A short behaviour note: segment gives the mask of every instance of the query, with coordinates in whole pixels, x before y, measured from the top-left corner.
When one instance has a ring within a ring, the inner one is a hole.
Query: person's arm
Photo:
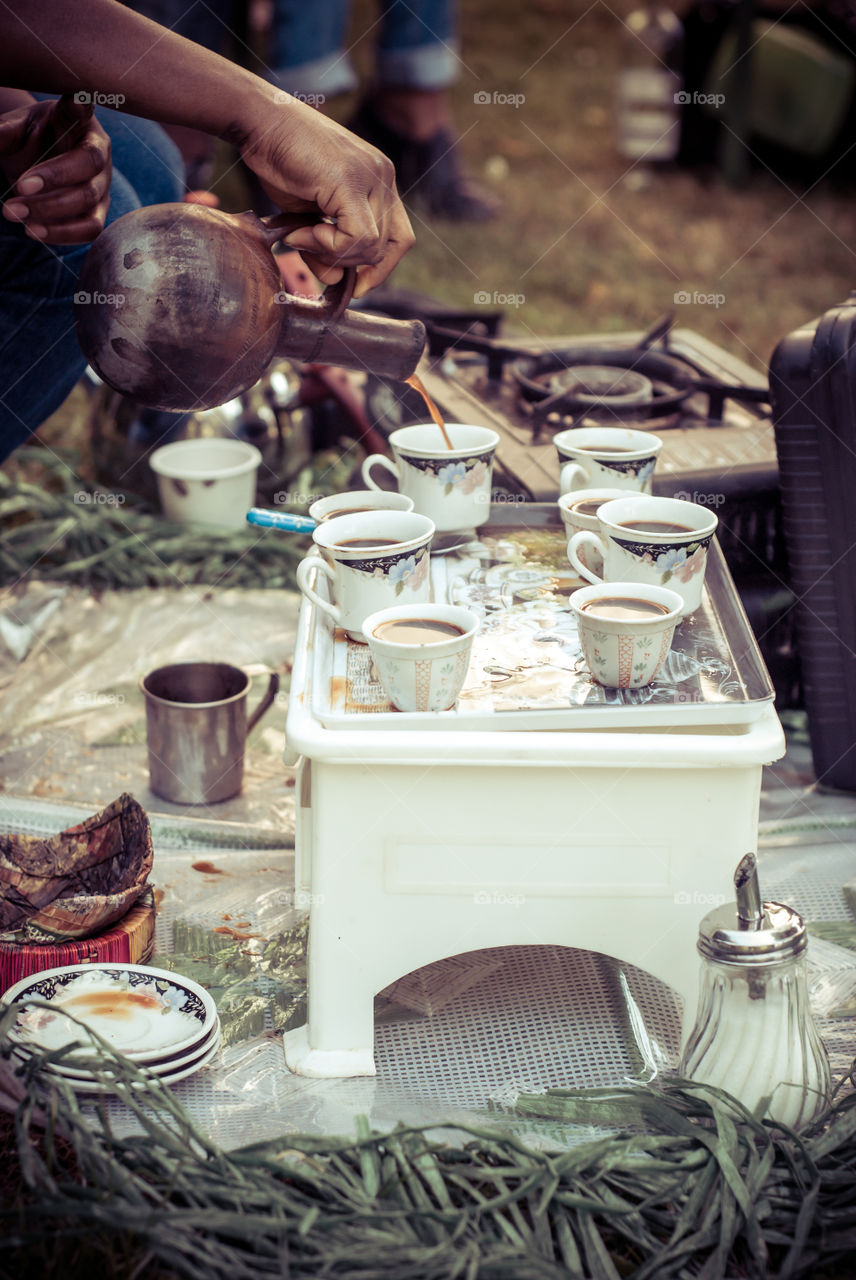
[[[0,83],[16,87],[82,95],[157,121],[192,126],[234,144],[283,209],[316,207],[333,222],[302,229],[287,237],[322,279],[334,279],[339,272],[328,268],[361,264],[359,295],[383,280],[414,241],[409,221],[396,192],[392,165],[382,154],[304,103],[294,100],[253,74],[141,17],[115,0],[17,0],[14,13],[4,5],[0,15]],[[45,209],[53,188],[62,184],[62,155],[37,163],[15,186],[23,197],[21,183],[34,176],[43,179],[43,191],[29,197],[34,216]]]

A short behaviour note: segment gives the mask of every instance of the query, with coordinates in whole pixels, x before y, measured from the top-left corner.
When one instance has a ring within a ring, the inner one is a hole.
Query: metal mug
[[[177,804],[211,804],[233,797],[242,790],[245,739],[275,699],[279,688],[279,675],[271,673],[267,691],[248,720],[246,702],[251,680],[244,670],[226,663],[193,661],[160,667],[144,676],[140,683],[146,705],[148,755],[151,789],[157,796]]]

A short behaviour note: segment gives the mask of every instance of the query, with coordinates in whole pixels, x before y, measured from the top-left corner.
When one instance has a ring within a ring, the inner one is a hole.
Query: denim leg
[[[348,0],[274,0],[271,33],[271,42],[268,58],[272,70],[267,77],[280,88],[301,98],[322,99],[353,90],[358,86],[358,79],[344,45],[349,9]]]
[[[445,89],[456,81],[460,69],[457,9],[455,0],[381,0],[382,22],[376,57],[378,83],[383,86],[428,90]]]
[[[105,108],[98,108],[96,116],[111,139],[113,166],[136,193],[135,204],[121,208],[125,213],[128,208],[182,200],[184,191],[184,166],[180,152],[161,126],[151,121]],[[118,199],[121,204],[126,197],[124,193],[116,192],[111,187],[111,209],[107,220],[108,224],[118,216],[113,210],[113,202]]]
[[[300,97],[331,96],[355,89],[359,83],[344,45],[348,16],[348,0],[274,0],[271,49],[269,59],[273,69],[268,78],[279,87]],[[381,0],[380,34],[376,50],[376,78],[379,84],[423,90],[445,89],[456,81],[459,70],[456,0]]]
[[[74,331],[73,300],[79,272],[90,245],[46,245],[28,238],[21,226],[0,218],[0,462],[60,406],[87,366]],[[114,163],[108,224],[139,205],[182,199],[183,181],[180,156],[164,132],[156,124],[98,109],[97,116],[113,142]]]

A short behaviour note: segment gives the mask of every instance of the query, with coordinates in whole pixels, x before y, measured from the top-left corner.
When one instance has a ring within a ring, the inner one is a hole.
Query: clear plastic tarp
[[[293,773],[283,762],[286,701],[299,599],[291,593],[208,589],[114,593],[97,598],[79,590],[34,583],[0,593],[0,753],[5,789],[0,795],[0,830],[51,834],[95,811],[126,790],[150,812],[155,850],[153,880],[159,904],[154,965],[174,968],[213,990],[224,1027],[224,1047],[211,1066],[173,1087],[197,1124],[226,1148],[288,1132],[353,1133],[355,1115],[367,1114],[372,1125],[469,1123],[498,1126],[537,1144],[567,1142],[568,1128],[514,1115],[514,1100],[520,1091],[645,1081],[676,1066],[681,1042],[678,998],[652,975],[596,953],[553,946],[492,948],[449,958],[402,977],[375,999],[375,1078],[313,1080],[293,1075],[285,1065],[281,1033],[304,1021],[307,908],[295,894]],[[759,868],[763,895],[795,907],[810,923],[809,971],[811,998],[836,1079],[856,1057],[856,963],[854,914],[843,887],[856,884],[856,796],[825,795],[814,785],[807,748],[794,740],[783,762],[765,771]],[[140,676],[163,663],[214,656],[257,673],[249,705],[262,693],[268,670],[280,671],[283,692],[248,742],[244,792],[232,801],[204,808],[167,805],[149,792]],[[116,1099],[107,1099],[112,1124],[120,1131],[135,1124]]]

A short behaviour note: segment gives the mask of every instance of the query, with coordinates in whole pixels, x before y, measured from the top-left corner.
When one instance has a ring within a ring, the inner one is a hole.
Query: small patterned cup
[[[474,636],[481,624],[475,614],[460,606],[408,604],[378,611],[364,620],[364,630],[376,672],[385,691],[395,707],[404,712],[440,712],[453,707],[466,678]],[[458,633],[433,640],[407,643],[382,637],[383,627],[395,623],[407,623],[412,628],[419,624],[438,624]]]
[[[676,627],[680,622],[683,599],[679,594],[666,588],[634,583],[613,582],[579,589],[570,595],[569,603],[576,618],[579,637],[588,670],[595,682],[608,687],[623,689],[636,689],[651,683],[656,677],[668,655]],[[636,609],[642,610],[640,616],[632,616]],[[609,617],[610,613],[630,615]]]

